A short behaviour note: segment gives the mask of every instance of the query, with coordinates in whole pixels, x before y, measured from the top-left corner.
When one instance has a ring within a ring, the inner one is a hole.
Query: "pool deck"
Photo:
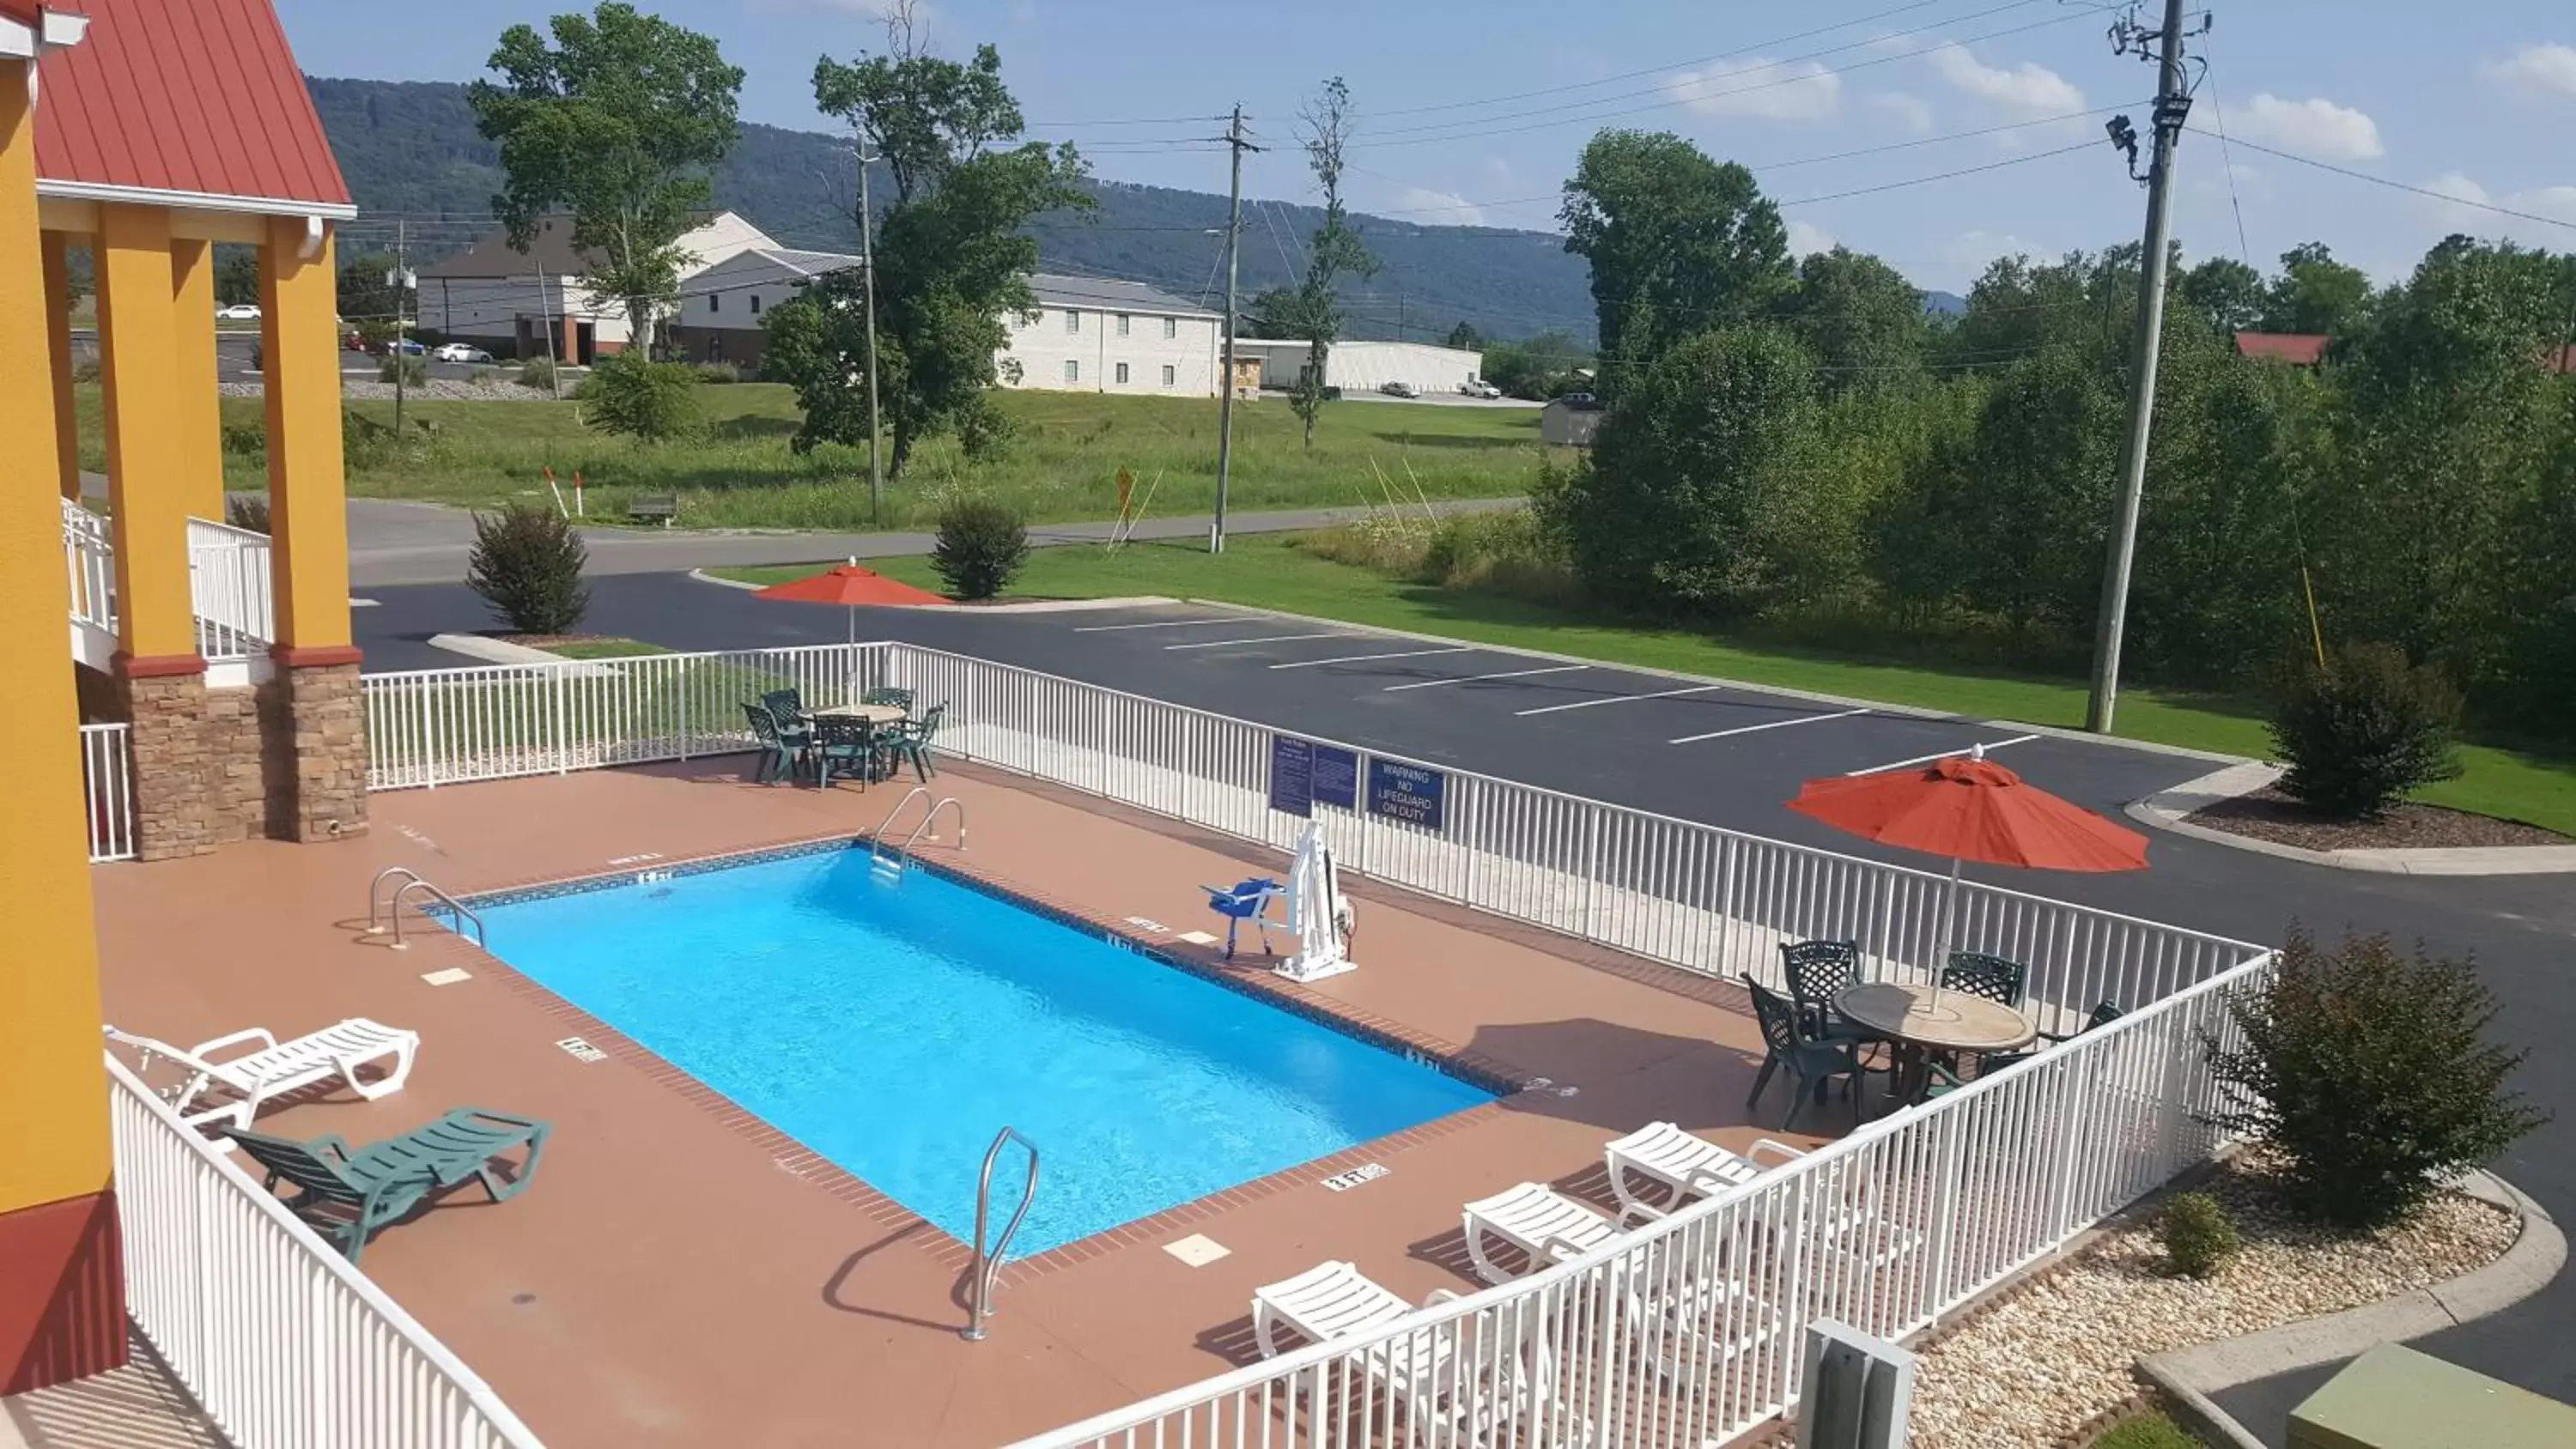
[[[983,1446],[1041,1431],[1251,1362],[1248,1298],[1255,1287],[1342,1258],[1409,1298],[1475,1287],[1460,1251],[1458,1204],[1533,1178],[1607,1205],[1600,1143],[1661,1118],[1741,1149],[1778,1119],[1785,1084],[1773,1084],[1756,1131],[1743,1104],[1761,1049],[1740,989],[1358,881],[1357,971],[1307,988],[1273,982],[1256,952],[1237,967],[1126,920],[1223,933],[1196,887],[1284,871],[1285,859],[1192,828],[1001,773],[952,766],[939,784],[968,805],[972,844],[924,843],[922,857],[1168,949],[1265,990],[1542,1088],[1515,1095],[1059,1249],[1006,1270],[988,1342],[961,1342],[964,1247],[469,944],[419,922],[400,953],[363,933],[368,879],[398,863],[461,895],[872,830],[901,791],[748,786],[741,757],[373,796],[370,835],[321,847],[254,842],[199,859],[96,871],[107,1019],[123,1028],[184,1044],[258,1024],[288,1035],[357,1015],[420,1031],[425,1044],[406,1090],[370,1104],[341,1093],[263,1113],[266,1131],[391,1136],[467,1103],[552,1118],[558,1130],[531,1190],[495,1208],[470,1189],[372,1240],[363,1268],[485,1378],[553,1449],[710,1443]],[[1196,1233],[1229,1254],[1193,1269],[1162,1249]],[[1366,1162],[1388,1173],[1339,1193],[1320,1180]],[[1849,1121],[1840,1102],[1801,1114],[1801,1128],[1832,1130]],[[556,1044],[578,1034],[609,1054],[585,1065]],[[434,987],[422,975],[462,967],[472,979]],[[959,1191],[971,1192],[976,1163],[958,1163]]]

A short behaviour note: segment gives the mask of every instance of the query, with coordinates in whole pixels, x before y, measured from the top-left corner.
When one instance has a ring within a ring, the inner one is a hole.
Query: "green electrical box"
[[[2383,1344],[2356,1359],[2290,1414],[2288,1449],[2544,1449],[2565,1449],[2576,1444],[2576,1409],[2396,1344]]]

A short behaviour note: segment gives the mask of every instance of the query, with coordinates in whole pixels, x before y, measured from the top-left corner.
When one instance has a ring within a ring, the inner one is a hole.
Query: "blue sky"
[[[1492,0],[1469,4],[1242,3],[1238,0],[930,0],[932,44],[954,56],[990,40],[1037,133],[1082,145],[1101,178],[1223,191],[1226,166],[1210,119],[1240,100],[1269,151],[1247,162],[1247,192],[1294,201],[1312,197],[1293,134],[1297,105],[1323,76],[1345,76],[1361,114],[1347,189],[1355,207],[1418,220],[1552,228],[1556,192],[1585,140],[1604,124],[1676,130],[1718,156],[1748,163],[1788,215],[1800,250],[1836,241],[1883,256],[1923,286],[1961,289],[1997,253],[2051,254],[2136,239],[2143,203],[2099,129],[2102,109],[2126,108],[2144,129],[2153,68],[2113,54],[2103,35],[2112,12],[2067,0],[1824,0],[1799,6],[1647,0],[1585,6]],[[2176,231],[2192,256],[2249,254],[2259,264],[2312,237],[2385,279],[2401,274],[2430,243],[2454,229],[2576,250],[2576,11],[2561,0],[2481,0],[2428,9],[2381,0],[2291,4],[2219,0],[2193,125],[2383,179],[2571,223],[2530,222],[2377,186],[2195,134],[2184,137]],[[312,74],[452,81],[478,76],[500,30],[568,7],[517,0],[452,0],[398,9],[382,0],[277,0],[299,59]],[[746,72],[745,119],[816,128],[808,80],[815,57],[877,46],[876,0],[646,0],[668,19],[711,33]],[[1930,184],[1866,189],[1985,167]]]

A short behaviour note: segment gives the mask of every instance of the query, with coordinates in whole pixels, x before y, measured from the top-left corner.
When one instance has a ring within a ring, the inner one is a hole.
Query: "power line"
[[[2514,209],[2392,180],[2246,140],[2232,142],[2264,154],[2348,178],[2415,195],[2491,213],[2576,230],[2576,223],[2565,219]],[[2187,127],[2194,134],[2212,134],[2195,127]]]

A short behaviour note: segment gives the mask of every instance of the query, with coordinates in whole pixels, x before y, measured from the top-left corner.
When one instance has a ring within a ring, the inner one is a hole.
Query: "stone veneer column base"
[[[120,661],[116,681],[122,694],[123,714],[131,723],[130,746],[138,860],[151,861],[208,853],[224,838],[240,838],[240,832],[218,827],[209,784],[220,777],[219,753],[237,747],[223,738],[209,751],[209,695],[201,661],[190,660],[193,669],[159,669],[159,661]],[[228,701],[223,713],[227,726],[237,724],[237,706]]]
[[[127,1336],[119,1228],[113,1191],[102,1192],[0,1214],[0,1395],[18,1394],[117,1368],[127,1361]]]
[[[367,827],[368,756],[360,668],[356,662],[294,666],[281,659],[276,677],[263,690],[261,721],[268,770],[267,827],[270,837],[309,843],[363,834]]]
[[[147,663],[115,678],[117,712],[130,721],[138,859],[146,862],[208,853],[225,843],[261,837],[315,843],[365,832],[367,759],[363,694],[354,651],[334,651],[301,665],[280,657],[273,678],[255,687],[208,688],[203,674]]]

